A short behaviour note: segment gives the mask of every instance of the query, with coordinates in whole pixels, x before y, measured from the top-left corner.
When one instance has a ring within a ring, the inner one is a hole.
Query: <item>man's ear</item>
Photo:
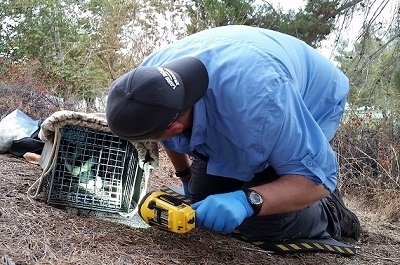
[[[184,129],[184,126],[179,120],[174,122],[165,130],[165,134],[167,134],[169,136],[173,136],[181,133]]]
[[[165,139],[168,138],[175,136],[181,133],[187,128],[190,126],[192,126],[193,121],[192,114],[192,109],[191,109],[188,111],[183,115],[171,124],[164,132],[162,137]]]

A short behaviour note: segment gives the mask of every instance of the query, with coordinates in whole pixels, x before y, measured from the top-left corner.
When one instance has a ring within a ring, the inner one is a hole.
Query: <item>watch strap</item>
[[[186,176],[190,174],[191,174],[191,169],[190,167],[186,169],[181,171],[176,171],[175,174],[176,177],[181,178]]]

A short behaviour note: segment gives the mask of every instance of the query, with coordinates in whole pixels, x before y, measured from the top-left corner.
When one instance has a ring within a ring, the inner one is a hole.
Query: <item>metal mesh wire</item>
[[[133,145],[127,141],[118,137],[111,133],[96,131],[86,127],[74,126],[66,126],[61,129],[61,137],[59,151],[56,159],[56,164],[48,181],[47,192],[48,190],[48,203],[52,204],[70,206],[79,208],[106,211],[109,212],[129,212],[135,205],[136,201],[139,196],[140,189],[142,177],[142,173],[138,165],[137,152]]]

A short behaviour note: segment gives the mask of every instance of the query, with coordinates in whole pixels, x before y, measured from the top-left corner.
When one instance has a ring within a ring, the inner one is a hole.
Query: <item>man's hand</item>
[[[248,202],[245,193],[240,190],[234,192],[212,195],[201,201],[193,204],[192,208],[196,210],[196,225],[201,226],[220,232],[227,234],[231,232],[242,223],[244,219],[253,215],[254,211]]]

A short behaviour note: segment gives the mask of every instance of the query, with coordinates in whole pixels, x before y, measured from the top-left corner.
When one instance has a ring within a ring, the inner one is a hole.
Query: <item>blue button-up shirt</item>
[[[205,96],[194,105],[194,112],[192,132],[189,137],[182,134],[163,141],[163,145],[177,152],[191,154],[194,150],[208,157],[207,173],[247,181],[251,180],[255,174],[271,165],[279,175],[290,174],[302,175],[333,191],[336,185],[337,163],[336,157],[329,143],[336,131],[343,113],[349,86],[346,76],[323,56],[300,40],[274,31],[244,26],[227,26],[204,31],[190,36],[163,48],[149,56],[142,64],[157,66],[172,60],[187,56],[194,56],[203,62],[209,74],[209,86]]]

